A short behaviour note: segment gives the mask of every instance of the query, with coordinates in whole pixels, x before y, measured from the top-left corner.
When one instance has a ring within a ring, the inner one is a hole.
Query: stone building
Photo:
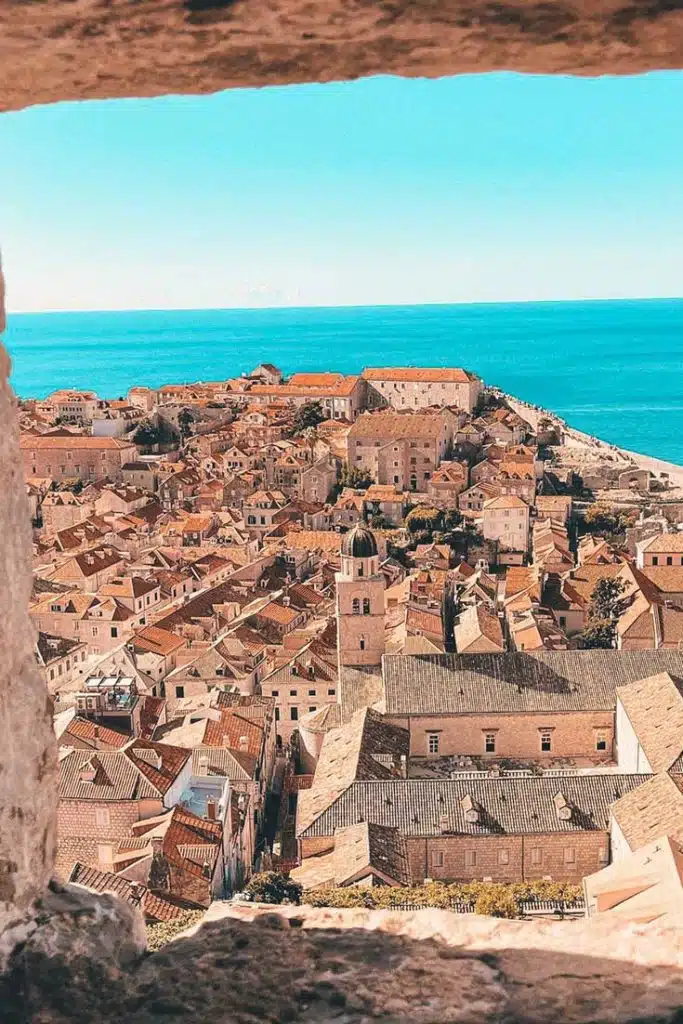
[[[473,755],[491,760],[513,758],[549,764],[554,758],[570,758],[577,764],[591,765],[613,760],[617,689],[666,671],[676,678],[683,676],[683,652],[666,650],[623,652],[612,650],[470,654],[445,654],[418,657],[386,655],[383,661],[383,705],[388,721],[408,729],[412,757]]]
[[[433,406],[452,406],[472,414],[482,392],[482,381],[469,371],[458,368],[387,367],[383,368],[366,368],[361,375],[371,388],[367,404],[387,405],[400,410],[425,408]]]
[[[458,421],[458,417],[447,409],[425,412],[415,415],[388,410],[362,414],[349,430],[347,439],[348,467],[366,470],[375,483],[395,485],[399,490],[426,491],[432,475],[447,455]]]
[[[134,444],[114,437],[96,437],[74,434],[62,429],[61,431],[41,435],[23,434],[20,439],[20,447],[23,459],[24,471],[27,478],[34,477],[49,478],[58,482],[76,479],[89,481],[107,478],[116,481],[122,479],[122,467],[136,458],[137,450]]]

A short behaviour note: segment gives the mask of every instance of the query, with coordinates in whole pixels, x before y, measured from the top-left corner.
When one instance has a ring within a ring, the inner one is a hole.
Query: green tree
[[[618,578],[601,577],[597,581],[591,596],[591,601],[588,611],[588,624],[580,635],[579,640],[582,647],[589,649],[613,649],[616,645],[616,625],[621,601],[625,586],[622,580]]]
[[[580,644],[583,649],[612,649],[615,647],[616,633],[616,624],[612,619],[598,620],[589,623],[579,636],[579,640]]]
[[[144,420],[138,427],[134,435],[133,440],[136,445],[143,447],[150,447],[159,443],[159,432],[157,427],[148,420]]]
[[[307,428],[316,427],[327,418],[320,401],[312,401],[305,403],[299,407],[294,418],[294,433],[301,433]]]
[[[429,533],[430,535],[441,526],[442,520],[442,511],[434,507],[423,505],[418,505],[411,509],[406,517],[405,522],[407,528],[412,534],[422,531]]]
[[[273,904],[280,904],[286,902],[300,904],[303,887],[282,873],[271,871],[255,874],[246,886],[244,891],[250,895],[252,901]]]
[[[349,467],[348,464],[344,464],[340,474],[339,483],[341,487],[348,487],[353,489],[364,490],[368,488],[374,481],[371,474],[365,468],[353,466]]]
[[[616,619],[619,607],[625,587],[624,581],[617,577],[612,578],[606,577],[601,577],[597,581],[591,596],[591,603],[589,607],[589,621],[598,621]]]
[[[585,511],[584,522],[587,530],[592,533],[614,533],[618,528],[618,519],[609,506],[603,503],[594,503]]]
[[[194,423],[194,417],[192,413],[189,409],[183,408],[179,414],[178,419],[178,423],[180,431],[181,441],[191,434],[191,428]]]

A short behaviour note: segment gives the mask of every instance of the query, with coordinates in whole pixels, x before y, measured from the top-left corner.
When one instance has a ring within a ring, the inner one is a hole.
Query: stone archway
[[[628,73],[683,66],[683,0],[317,0],[2,0],[0,7],[0,110],[14,110],[34,104],[76,99],[208,92],[230,87],[344,79],[379,73],[432,76],[499,69],[579,74]],[[35,900],[46,890],[54,863],[54,823],[56,803],[56,752],[46,694],[33,657],[33,633],[27,611],[31,580],[30,537],[12,394],[8,384],[9,362],[3,350],[0,365],[0,633],[0,968],[9,952],[36,925],[29,915]],[[660,963],[678,963],[674,941],[662,951]],[[4,330],[4,286],[0,272],[0,331]],[[430,930],[417,923],[414,937],[424,937]],[[606,983],[604,990],[612,1008],[612,988]],[[671,1006],[682,1001],[671,991]],[[97,919],[113,924],[116,915]],[[489,983],[499,985],[494,969]],[[529,987],[526,973],[519,987]],[[605,944],[613,941],[606,927]]]
[[[0,111],[60,100],[210,92],[232,87],[352,79],[377,73],[429,77],[505,69],[537,73],[620,74],[683,66],[683,0],[313,0],[69,0],[4,0],[0,5]]]

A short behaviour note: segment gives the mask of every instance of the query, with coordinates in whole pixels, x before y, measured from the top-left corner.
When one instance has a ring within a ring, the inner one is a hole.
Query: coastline
[[[603,439],[592,436],[574,428],[552,411],[533,406],[509,394],[500,392],[513,409],[537,431],[540,417],[546,417],[561,427],[565,437],[571,438],[576,447],[588,449],[603,448],[621,456],[630,463],[649,471],[657,478],[665,474],[676,487],[683,488],[683,466],[617,446]]]

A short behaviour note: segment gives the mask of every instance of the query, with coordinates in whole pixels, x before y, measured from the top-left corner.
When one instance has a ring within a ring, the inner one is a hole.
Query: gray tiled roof
[[[495,712],[522,712],[612,710],[616,707],[615,688],[663,672],[683,680],[683,652],[662,649],[639,651],[598,650],[487,654],[440,654],[405,656],[388,655],[384,657],[383,668],[386,699],[386,714],[455,714]]]
[[[300,834],[301,838],[331,835],[338,829],[364,820],[377,824],[397,827],[405,837],[439,835],[443,832],[466,835],[519,834],[605,830],[609,829],[609,806],[622,796],[649,781],[650,775],[597,774],[571,777],[553,777],[499,778],[452,780],[408,780],[356,781]],[[477,823],[467,822],[461,802],[468,795],[481,809],[480,819]],[[573,809],[571,820],[563,820],[558,815],[554,800],[560,791]],[[442,827],[442,816],[448,818]]]

